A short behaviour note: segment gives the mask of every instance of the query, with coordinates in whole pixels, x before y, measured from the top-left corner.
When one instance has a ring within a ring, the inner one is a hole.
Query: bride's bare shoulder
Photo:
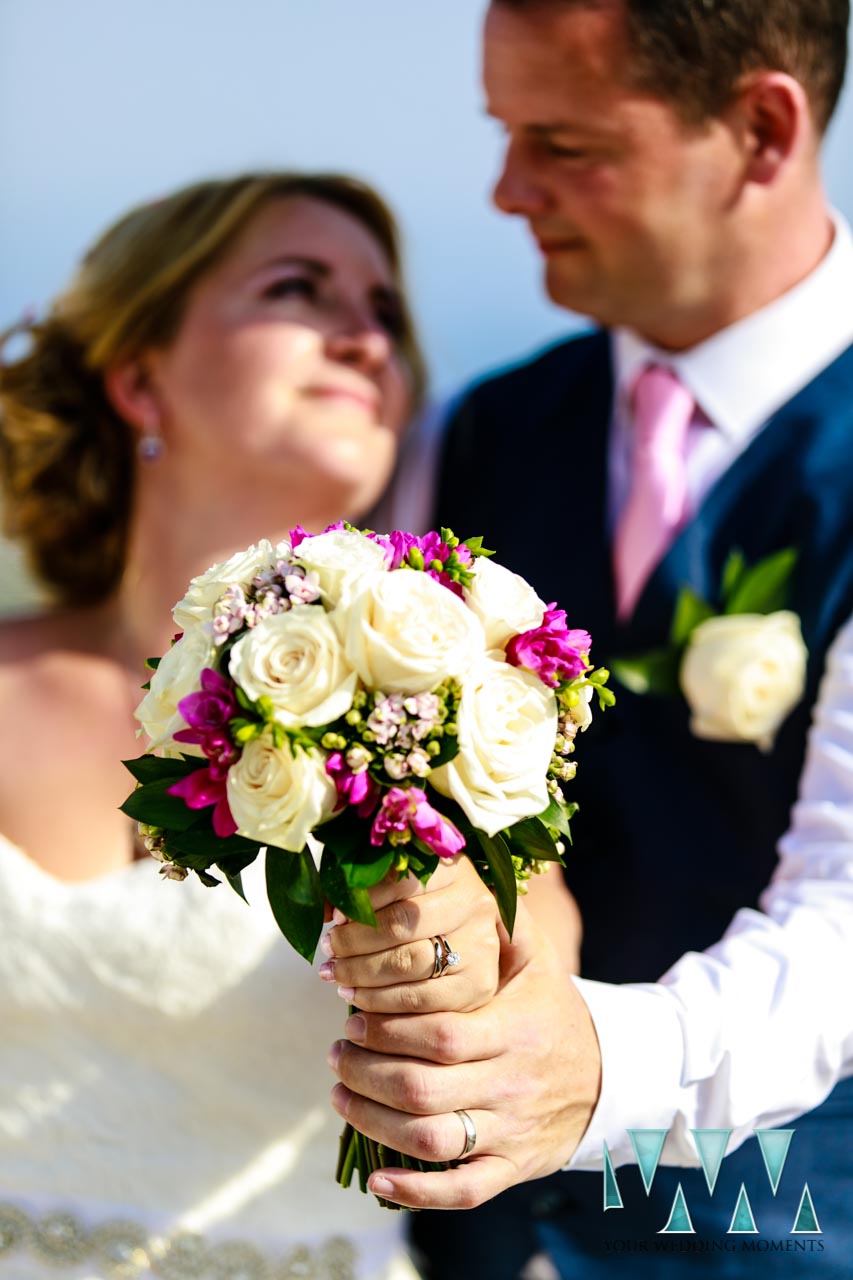
[[[21,707],[68,698],[81,682],[87,687],[87,697],[96,698],[109,686],[115,684],[115,664],[110,662],[99,649],[97,626],[89,611],[67,611],[5,621],[0,626],[0,699],[6,712]]]

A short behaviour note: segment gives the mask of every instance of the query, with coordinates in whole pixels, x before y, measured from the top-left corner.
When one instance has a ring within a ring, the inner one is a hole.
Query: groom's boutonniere
[[[749,567],[740,551],[731,552],[724,568],[720,591],[720,606],[717,610],[688,586],[682,587],[676,602],[668,646],[639,655],[615,660],[610,664],[614,675],[633,693],[684,694],[691,712],[691,730],[697,737],[724,742],[753,743],[766,752],[771,749],[778,729],[804,693],[807,653],[798,615],[784,608],[798,553],[787,548]]]

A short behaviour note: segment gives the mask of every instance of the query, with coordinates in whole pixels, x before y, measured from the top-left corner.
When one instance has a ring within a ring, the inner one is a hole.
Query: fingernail
[[[343,987],[339,986],[337,989],[337,993],[340,997],[342,999],[350,1003],[354,998],[355,992],[354,988],[348,987]]]
[[[368,1188],[373,1193],[385,1197],[393,1196],[394,1190],[394,1184],[386,1177],[382,1175],[373,1175],[368,1180]]]
[[[324,934],[320,939],[319,945],[323,953],[328,957],[334,957],[334,952],[332,946],[331,940],[328,934]]]
[[[341,1041],[337,1041],[332,1044],[327,1055],[327,1062],[332,1069],[336,1070],[342,1051],[343,1046]]]
[[[332,925],[338,925],[348,923],[347,918],[339,909],[335,907],[332,914]]]
[[[319,967],[318,972],[321,979],[326,982],[333,982],[335,979],[335,960],[324,961]]]
[[[351,1042],[359,1044],[365,1040],[366,1034],[366,1024],[364,1018],[358,1015],[352,1015],[346,1022],[344,1026],[344,1031],[346,1036]]]
[[[334,1108],[346,1119],[351,1094],[349,1090],[340,1082],[333,1089],[331,1095],[331,1101]]]

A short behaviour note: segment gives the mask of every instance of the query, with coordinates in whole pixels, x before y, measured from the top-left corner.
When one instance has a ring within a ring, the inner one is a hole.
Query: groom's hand
[[[595,1030],[585,1004],[550,943],[536,929],[521,903],[512,944],[504,947],[501,988],[489,1004],[473,1012],[404,1015],[354,1014],[345,1027],[348,1039],[333,1046],[331,1059],[341,1082],[333,1091],[333,1105],[359,1130],[383,1144],[426,1161],[452,1161],[460,1157],[466,1134],[457,1110],[465,1109],[476,1127],[477,1139],[472,1156],[449,1171],[434,1174],[389,1168],[371,1176],[369,1186],[377,1195],[414,1208],[473,1208],[515,1183],[547,1175],[561,1168],[572,1155],[588,1125],[600,1092],[601,1062]]]

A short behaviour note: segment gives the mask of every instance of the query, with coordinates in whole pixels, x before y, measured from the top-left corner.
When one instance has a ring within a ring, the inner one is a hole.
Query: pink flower
[[[216,835],[225,839],[238,831],[228,803],[225,777],[214,778],[210,767],[201,767],[167,788],[167,794],[183,799],[188,809],[197,810],[214,806],[212,819],[213,829]]]
[[[291,544],[292,550],[296,550],[306,538],[311,536],[301,525],[297,525],[295,528],[289,531],[288,538]]]
[[[348,804],[356,806],[359,817],[368,817],[373,811],[378,800],[379,790],[378,785],[365,768],[355,772],[346,762],[341,752],[334,752],[327,758],[326,771],[333,780],[337,791],[338,800],[336,808],[338,812]]]
[[[389,567],[393,570],[399,568],[401,564],[407,557],[412,547],[419,547],[420,539],[414,535],[405,531],[395,530],[389,534],[387,540],[391,548],[391,562]]]
[[[508,663],[535,673],[548,687],[557,688],[561,682],[569,682],[583,673],[587,668],[586,656],[591,646],[591,638],[586,631],[567,629],[565,610],[556,610],[556,601],[547,606],[541,625],[511,638],[506,647],[506,655]]]
[[[182,743],[200,745],[204,753],[212,763],[212,777],[224,778],[229,767],[239,758],[240,752],[232,743],[228,729],[229,720],[236,715],[238,708],[232,683],[212,668],[205,668],[201,674],[201,691],[193,693],[180,700],[178,710],[190,728],[174,733],[175,740]]]
[[[386,794],[373,822],[370,839],[373,846],[381,846],[389,836],[392,844],[400,843],[414,835],[441,858],[452,858],[465,848],[465,839],[452,823],[431,806],[424,791],[415,787],[405,788],[393,787]]]

